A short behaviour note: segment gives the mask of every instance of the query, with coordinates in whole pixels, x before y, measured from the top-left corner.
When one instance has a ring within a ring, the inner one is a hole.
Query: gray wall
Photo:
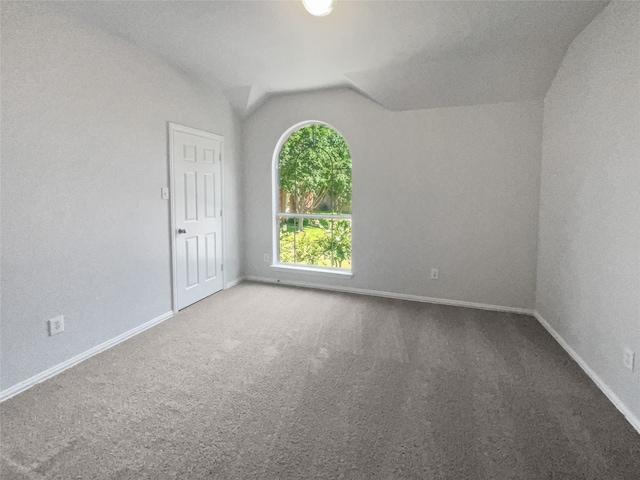
[[[539,248],[536,309],[631,410],[640,418],[640,279],[640,3],[620,2],[609,6],[572,43],[545,100],[541,192]],[[624,345],[636,351],[636,374],[622,367]]]
[[[220,92],[200,86],[161,61],[112,36],[67,19],[38,14],[25,5],[2,3],[2,230],[1,389],[5,389],[171,310],[169,202],[160,199],[160,187],[168,185],[167,122],[171,121],[225,136],[226,274],[229,281],[241,275],[239,160],[239,129],[228,104]],[[64,334],[47,337],[46,320],[62,313],[67,321]]]
[[[243,128],[246,239],[245,244],[245,274],[250,276],[465,301],[528,309],[534,307],[537,243],[540,160],[542,125],[542,102],[510,103],[401,112],[390,112],[348,89],[278,97],[266,103],[245,122]],[[337,279],[274,271],[263,260],[263,254],[272,252],[271,182],[273,153],[280,136],[291,126],[305,120],[317,120],[329,123],[341,132],[349,145],[353,161],[353,279]],[[429,280],[431,267],[440,268],[440,280]]]

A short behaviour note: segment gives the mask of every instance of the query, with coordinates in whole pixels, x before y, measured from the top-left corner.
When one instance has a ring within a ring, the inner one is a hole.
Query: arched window
[[[346,272],[351,270],[351,236],[352,228],[351,205],[351,159],[348,147],[343,137],[333,127],[317,122],[306,122],[293,127],[282,136],[274,156],[274,257],[276,266],[303,266]]]

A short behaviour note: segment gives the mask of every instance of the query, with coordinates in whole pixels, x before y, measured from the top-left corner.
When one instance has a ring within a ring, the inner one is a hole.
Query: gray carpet
[[[337,293],[247,283],[207,298],[171,319],[1,404],[2,479],[312,479],[640,479],[640,437],[589,379],[532,317]]]

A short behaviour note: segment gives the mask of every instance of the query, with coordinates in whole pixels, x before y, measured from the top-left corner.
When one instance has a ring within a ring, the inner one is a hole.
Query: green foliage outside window
[[[280,262],[343,268],[351,268],[351,218],[319,218],[315,215],[345,215],[349,217],[351,212],[351,158],[346,143],[339,133],[327,126],[314,124],[301,128],[290,135],[280,151],[278,164],[279,180],[279,212],[285,215],[280,217],[279,226],[279,257]],[[289,218],[285,214],[303,214],[305,218]]]
[[[305,223],[301,232],[296,225],[280,224],[280,262],[319,266],[346,268],[351,268],[351,220],[317,220],[314,225]]]

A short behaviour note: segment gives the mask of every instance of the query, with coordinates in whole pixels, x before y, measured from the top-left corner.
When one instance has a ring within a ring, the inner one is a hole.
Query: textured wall
[[[475,302],[522,308],[533,308],[534,302],[542,115],[542,102],[511,103],[402,112],[391,112],[348,90],[284,96],[269,101],[245,122],[243,129],[245,196],[245,216],[247,228],[245,270],[246,275]],[[272,252],[271,184],[272,158],[279,137],[291,126],[304,120],[319,120],[331,124],[343,134],[350,148],[353,160],[353,279],[336,279],[273,271],[263,260],[263,254]],[[440,280],[429,280],[431,267],[440,268]]]
[[[537,310],[635,414],[640,418],[640,363],[636,356],[636,373],[622,368],[623,347],[627,346],[640,355],[640,3],[616,2],[603,11],[573,42],[545,100],[537,294]]]
[[[38,13],[36,5],[2,3],[2,261],[1,386],[2,390],[171,310],[171,288],[169,202],[160,199],[160,187],[168,185],[167,122],[171,121],[225,135],[226,268],[228,281],[241,275],[238,127],[223,95],[190,80],[166,64],[119,39],[67,19]],[[62,313],[67,321],[64,334],[47,337],[46,320]]]

